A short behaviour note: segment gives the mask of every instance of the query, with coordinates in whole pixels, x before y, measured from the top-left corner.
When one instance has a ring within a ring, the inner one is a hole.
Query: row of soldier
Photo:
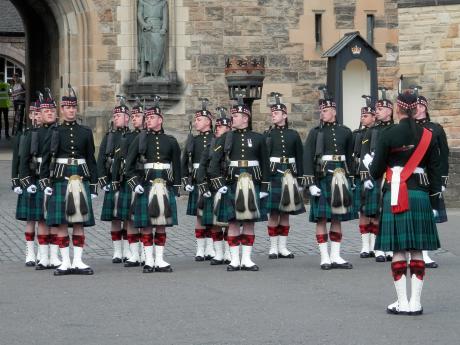
[[[30,110],[29,116],[33,126],[22,134],[16,142],[12,173],[14,191],[18,194],[17,219],[26,220],[27,264],[38,269],[55,268],[54,275],[93,274],[93,270],[81,260],[85,240],[84,227],[95,225],[91,201],[97,194],[97,183],[105,193],[100,220],[110,222],[114,251],[112,261],[130,267],[143,266],[143,272],[171,272],[172,268],[164,259],[167,227],[177,225],[176,199],[182,188],[189,193],[187,215],[195,216],[196,261],[210,260],[211,265],[227,264],[227,271],[256,271],[260,268],[252,261],[251,254],[255,238],[254,223],[268,220],[267,228],[270,239],[269,258],[295,258],[287,248],[287,239],[290,231],[289,216],[306,212],[301,191],[308,189],[310,196],[309,221],[316,223],[316,236],[321,257],[321,269],[341,268],[350,269],[352,265],[340,256],[342,236],[341,222],[359,218],[359,229],[362,239],[361,258],[376,256],[376,261],[391,260],[392,252],[389,244],[375,239],[381,229],[382,189],[389,188],[384,176],[372,176],[369,166],[385,131],[393,126],[393,105],[383,90],[381,99],[362,108],[360,128],[354,132],[337,122],[335,101],[325,92],[320,102],[320,125],[312,129],[303,145],[297,131],[288,127],[287,109],[276,92],[272,94],[271,117],[272,127],[262,135],[252,130],[251,111],[240,99],[231,109],[231,117],[227,116],[225,108],[218,108],[219,117],[215,121],[205,101],[193,117],[197,136],[189,135],[182,154],[177,140],[163,131],[164,116],[157,99],[153,107],[145,110],[139,103],[130,110],[123,102],[113,110],[111,130],[104,137],[96,161],[92,130],[76,122],[77,98],[73,92],[63,98],[60,105],[62,124],[57,123],[56,105],[48,90]],[[448,149],[445,134],[441,126],[429,120],[427,99],[420,95],[416,100],[415,123],[431,129],[441,154],[442,189],[446,188],[448,171]],[[413,173],[417,181],[415,188],[429,191],[433,177],[421,168]],[[437,222],[447,221],[444,206],[436,206]],[[35,222],[38,226],[39,261],[34,256]],[[72,226],[73,263],[69,254],[68,226]],[[427,265],[436,266],[424,252]],[[127,127],[131,118],[133,130]]]

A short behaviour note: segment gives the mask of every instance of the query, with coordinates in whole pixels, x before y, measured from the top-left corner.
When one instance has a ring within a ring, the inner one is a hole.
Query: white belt
[[[282,163],[286,164],[288,163],[292,164],[297,162],[296,161],[295,158],[291,157],[270,157],[270,162],[277,163]]]
[[[345,155],[324,155],[320,158],[324,161],[345,161],[346,159]]]
[[[60,164],[75,165],[81,165],[86,163],[86,161],[85,159],[67,158],[57,158],[56,161],[56,163]]]
[[[200,165],[200,163],[193,163],[193,167],[194,169],[198,169]]]
[[[400,176],[403,169],[403,167],[397,166],[391,168],[392,172],[392,178],[390,182],[391,186],[391,205],[394,206],[398,205],[399,188],[401,181],[401,176]],[[417,167],[414,171],[413,173],[418,174],[422,174],[424,173],[424,169],[420,167]]]
[[[147,163],[145,164],[144,165],[144,169],[148,169],[161,170],[169,169],[171,168],[171,164],[167,163]]]
[[[231,161],[229,166],[234,167],[252,167],[259,166],[259,162],[254,160],[240,160],[236,161]]]

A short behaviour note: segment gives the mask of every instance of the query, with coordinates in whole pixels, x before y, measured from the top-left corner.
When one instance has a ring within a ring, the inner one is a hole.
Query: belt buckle
[[[332,155],[332,160],[335,161],[340,161],[340,156],[338,155]]]
[[[68,158],[68,165],[77,165],[78,162],[77,159],[73,158]]]
[[[286,164],[289,163],[289,158],[285,157],[281,157],[281,159],[280,160],[282,164]]]
[[[238,166],[241,167],[248,167],[248,165],[249,165],[247,160],[242,160],[244,161],[238,161]]]

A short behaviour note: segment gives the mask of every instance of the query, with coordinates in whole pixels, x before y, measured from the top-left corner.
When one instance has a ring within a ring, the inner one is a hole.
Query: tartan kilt
[[[347,209],[347,213],[343,214],[333,214],[331,205],[332,193],[331,183],[332,183],[333,174],[329,173],[319,179],[319,183],[318,187],[322,190],[320,196],[316,197],[310,196],[310,210],[309,221],[315,223],[325,218],[328,223],[332,220],[342,221],[346,221],[358,218],[358,217],[354,212],[353,205]],[[342,162],[328,162],[328,169],[333,170],[336,168],[343,168],[344,166]],[[351,186],[351,182],[348,177],[349,186]],[[353,200],[353,195],[351,195],[351,196]]]
[[[18,195],[16,210],[16,217],[14,217],[18,220],[25,221],[27,221],[27,217],[28,207],[27,207],[25,191],[22,194]]]
[[[391,213],[391,193],[388,191],[384,192],[382,213],[380,219],[380,231],[376,239],[375,249],[383,251],[416,250],[435,250],[440,248],[440,243],[428,193],[420,190],[408,190],[409,202],[409,210],[403,213],[395,214]]]
[[[359,218],[359,214],[361,211],[361,201],[362,185],[361,181],[357,178],[355,178],[355,188],[352,192],[353,200],[353,215],[355,218]]]
[[[444,197],[439,200],[438,213],[437,217],[435,217],[435,222],[438,223],[444,223],[448,221],[445,203],[444,201]]]
[[[204,202],[203,213],[201,219],[201,221],[202,225],[209,226],[213,226],[214,224],[214,201],[215,193],[212,193],[212,196],[208,198],[204,198]]]
[[[133,207],[133,222],[135,228],[143,228],[152,226],[149,215],[148,204],[148,198],[151,188],[151,184],[147,181],[143,181],[142,186],[143,184],[144,192],[143,194],[137,194],[134,196]],[[177,211],[176,198],[172,187],[168,185],[166,186],[168,193],[169,203],[172,213],[172,220],[171,224],[164,225],[167,227],[178,225]],[[152,179],[158,178],[162,178],[162,170],[153,170],[153,174]]]
[[[217,218],[218,222],[227,223],[231,221],[236,221],[235,202],[235,196],[237,185],[237,181],[233,181],[228,185],[228,189],[227,193],[222,195],[221,203],[218,211]],[[262,222],[268,220],[267,211],[267,197],[262,199],[256,197],[256,202],[260,212],[260,216],[258,219],[239,222]],[[256,195],[259,195],[260,191],[260,185],[254,181],[255,191]],[[251,174],[251,170],[243,168],[239,168],[239,174],[246,172]]]
[[[119,220],[119,218],[113,216],[114,210],[116,206],[115,203],[115,194],[117,193],[111,190],[108,192],[104,192],[104,197],[103,204],[101,212],[101,219],[102,221],[106,221]]]
[[[196,216],[197,214],[197,207],[199,195],[199,189],[197,185],[194,185],[194,190],[191,192],[189,192],[188,202],[187,206],[186,215]]]
[[[270,192],[267,198],[266,207],[269,212],[286,213],[292,215],[302,214],[302,213],[306,212],[305,208],[303,205],[299,210],[290,212],[284,212],[279,210],[279,206],[281,201],[282,193],[282,182],[283,174],[277,171],[271,174],[270,179]],[[282,171],[286,171],[284,170],[290,169],[290,164],[278,164],[277,167]],[[294,179],[296,178],[293,174]]]
[[[68,182],[66,179],[54,181],[52,185],[53,193],[51,196],[47,196],[46,206],[47,212],[46,222],[48,226],[57,226],[63,224],[70,226],[74,225],[66,220],[66,207],[65,198]],[[87,196],[88,208],[88,220],[82,224],[85,227],[95,226],[95,222],[90,191],[89,181],[83,180],[83,184]],[[68,165],[65,169],[65,176],[77,175],[79,170],[79,166]]]
[[[27,209],[26,214],[26,221],[40,221],[44,220],[44,192],[37,188],[37,193],[31,194],[26,191],[23,193],[25,196],[25,205]]]
[[[363,185],[361,185],[362,189],[363,199],[362,203],[361,208],[362,213],[367,217],[374,217],[378,216],[380,212],[381,196],[381,184],[382,180],[380,179],[373,182],[375,187],[371,189],[365,189]]]
[[[125,221],[131,220],[131,209],[132,195],[132,191],[128,184],[124,181],[121,185],[119,191],[118,202],[116,206],[117,208],[118,219]]]

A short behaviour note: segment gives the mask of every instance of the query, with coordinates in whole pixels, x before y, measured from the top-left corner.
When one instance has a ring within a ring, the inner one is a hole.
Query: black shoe
[[[376,257],[375,256],[375,261],[378,262],[385,262],[386,260],[384,256],[380,255]]]
[[[195,261],[200,262],[205,261],[205,258],[202,256],[195,256]]]
[[[429,263],[425,263],[425,267],[428,268],[437,268],[439,267],[437,263],[433,261],[434,262]]]
[[[217,260],[213,258],[210,262],[210,265],[222,265],[224,264],[224,260]]]
[[[423,308],[421,308],[421,309],[417,311],[413,311],[408,313],[410,315],[422,315],[423,313]]]
[[[140,266],[144,266],[145,265],[145,261],[141,261],[140,264]]]
[[[203,258],[207,261],[211,261],[209,260],[213,259],[213,256],[208,255]]]
[[[123,257],[122,261],[125,262],[129,261],[128,260],[128,258],[127,257]]]
[[[123,262],[121,258],[116,257],[112,259],[112,263],[117,264],[119,264]]]
[[[46,268],[49,269],[56,269],[61,265],[51,265],[51,264]]]
[[[394,256],[388,255],[386,257],[386,261],[391,262],[393,257]]]
[[[173,271],[173,270],[171,266],[169,264],[168,266],[162,267],[156,266],[155,268],[155,272],[168,273],[174,272]]]
[[[35,268],[37,270],[44,270],[48,269],[48,266],[45,266],[40,263],[38,263]]]
[[[229,260],[224,260],[223,263],[227,265],[230,264],[231,261]]]
[[[239,265],[238,267],[237,265],[236,267],[229,264],[227,267],[227,271],[231,272],[234,271],[239,271],[240,269]]]
[[[361,252],[360,254],[360,258],[369,258],[370,256],[370,254],[366,252]]]
[[[280,253],[278,254],[278,258],[285,259],[292,259],[294,258],[294,254],[292,253],[287,254],[289,255],[284,255]]]
[[[268,255],[269,259],[278,259],[278,254],[275,254],[273,253]]]
[[[241,266],[241,270],[244,271],[253,271],[251,272],[259,271],[259,267],[256,265],[254,265],[249,267],[245,266]]]
[[[389,309],[391,308],[387,308],[386,310],[388,314],[397,315],[411,315],[411,312],[399,311],[395,308]]]
[[[330,270],[332,268],[331,264],[330,264],[324,263],[326,264],[323,264],[320,266],[322,270]]]
[[[29,261],[25,263],[25,266],[28,267],[35,267],[36,263],[35,261]]]
[[[128,260],[128,262],[127,260],[124,264],[124,267],[138,267],[140,266],[140,262],[137,261],[133,262]]]
[[[73,273],[71,268],[65,269],[67,270],[62,270],[58,268],[58,269],[55,270],[53,274],[55,275],[53,276],[58,276],[69,275]]]
[[[155,271],[154,267],[148,265],[144,265],[143,267],[143,271],[141,272],[146,273],[153,273]]]
[[[72,274],[79,275],[93,275],[94,273],[93,269],[89,267],[85,268],[74,268],[71,270]]]
[[[375,252],[374,251],[370,251],[369,253],[369,257],[374,258],[375,256]]]
[[[332,262],[331,264],[331,268],[336,269],[352,269],[353,267],[351,263],[347,262],[341,264],[335,263],[337,262]]]

